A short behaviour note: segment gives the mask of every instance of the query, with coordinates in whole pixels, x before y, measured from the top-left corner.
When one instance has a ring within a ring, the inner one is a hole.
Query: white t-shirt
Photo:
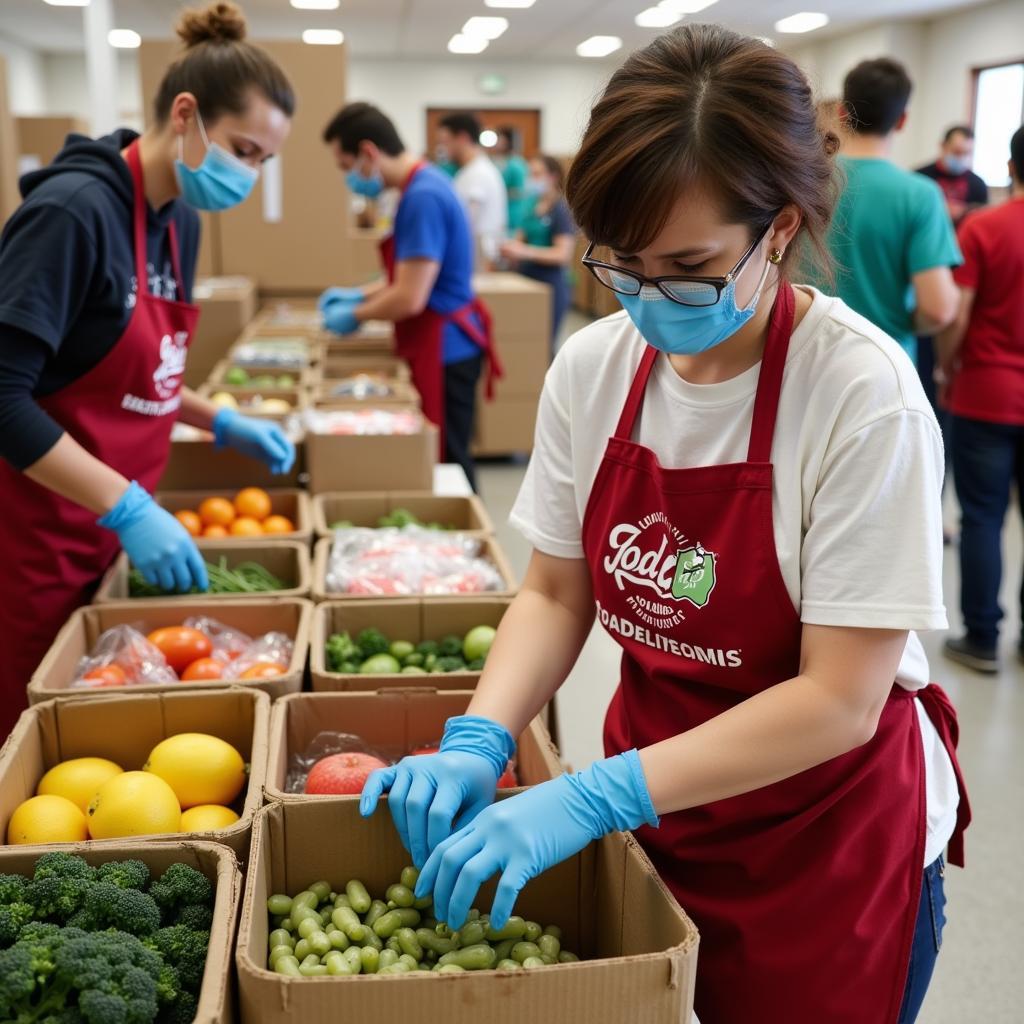
[[[929,681],[927,658],[915,631],[947,627],[942,590],[942,531],[940,491],[944,465],[941,435],[914,368],[898,344],[839,300],[806,288],[814,301],[790,340],[773,443],[773,521],[776,550],[785,584],[803,623],[911,630],[896,682],[910,690],[923,688]],[[541,552],[564,558],[582,558],[582,520],[608,438],[613,434],[646,343],[623,311],[589,325],[567,340],[547,375],[540,408],[533,455],[510,522]],[[633,440],[651,449],[665,467],[686,468],[745,461],[760,365],[728,381],[699,386],[680,379],[665,356],[660,356],[651,374]],[[928,818],[927,865],[939,856],[953,831],[958,798],[951,762],[921,704],[915,701],[921,723],[927,771]]]
[[[507,191],[501,173],[491,159],[481,153],[457,171],[454,181],[454,187],[469,216],[477,252],[486,260],[493,261],[497,259],[501,243],[506,237],[508,212]]]

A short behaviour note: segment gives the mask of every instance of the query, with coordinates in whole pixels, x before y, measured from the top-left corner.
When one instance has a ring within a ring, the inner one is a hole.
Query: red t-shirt
[[[1017,197],[1005,203],[970,215],[959,226],[958,239],[964,262],[952,272],[957,283],[976,292],[960,355],[960,366],[950,386],[946,407],[957,416],[1005,424],[1024,425],[1024,197]]]

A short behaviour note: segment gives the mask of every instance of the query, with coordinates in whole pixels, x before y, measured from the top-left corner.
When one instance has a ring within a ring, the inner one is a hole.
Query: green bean
[[[414,866],[408,866],[402,869],[400,877],[401,884],[409,889],[414,891],[419,876],[419,872]]]
[[[563,933],[560,927],[553,925],[549,925],[544,930],[543,934],[546,935],[552,936],[561,942],[563,937]]]
[[[319,922],[321,921],[319,913],[313,909],[304,904],[293,905],[291,915],[291,919],[296,929],[301,922],[308,918],[314,918]]]
[[[287,931],[293,934],[296,930],[296,924],[290,916],[281,919],[278,925],[279,928]]]
[[[435,927],[436,933],[440,936],[447,938],[452,936],[452,933],[445,922],[439,922]]]
[[[419,966],[419,962],[418,959],[408,954],[403,953],[399,957],[398,963],[400,964],[404,963],[412,970],[418,970]]]
[[[549,966],[557,964],[557,960],[543,953],[539,959],[545,964]]]
[[[314,933],[306,939],[312,952],[316,954],[318,957],[322,957],[332,949],[332,944],[326,933],[322,931],[319,931]]]
[[[311,909],[315,909],[319,902],[317,895],[309,890],[303,890],[292,899],[292,911],[296,907],[302,905],[309,907]]]
[[[537,922],[527,920],[523,935],[524,940],[530,942],[535,943],[543,933],[543,930]]]
[[[432,908],[433,902],[433,895],[428,895],[426,896],[414,899],[413,907],[420,911]]]
[[[297,930],[299,937],[307,940],[312,933],[322,930],[322,920],[317,916],[311,916],[303,919],[299,924]]]
[[[388,910],[393,910],[398,909],[398,904],[393,900],[388,900],[386,904]]]
[[[351,973],[360,975],[362,968],[361,951],[360,947],[355,946],[351,946],[342,952],[349,966]]]
[[[367,930],[361,922],[353,909],[349,907],[338,907],[332,913],[331,919],[336,928],[342,931],[354,942],[359,942],[363,940]]]
[[[544,934],[537,940],[537,944],[542,954],[556,960],[561,950],[561,944],[558,938],[552,935]]]
[[[579,957],[575,954],[571,952],[563,950],[558,954],[558,962],[562,964],[579,962]]]
[[[529,970],[547,966],[544,961],[544,960],[538,957],[527,957],[523,962],[523,968]]]
[[[333,929],[327,932],[327,936],[331,943],[332,948],[336,951],[343,951],[348,948],[351,943],[346,934],[340,930]]]
[[[321,880],[314,883],[308,887],[308,891],[312,892],[317,897],[318,903],[322,903],[326,901],[330,894],[331,888],[329,883]]]
[[[491,946],[485,943],[478,943],[455,950],[441,957],[439,964],[456,964],[470,970],[482,970],[492,968],[495,962],[495,951]]]
[[[440,936],[430,929],[421,927],[415,931],[415,937],[419,944],[425,949],[442,955],[453,950],[455,946],[454,940]]]
[[[370,929],[379,918],[388,912],[388,908],[384,902],[380,900],[374,899],[371,903],[370,907],[364,918],[364,924]]]
[[[287,930],[283,929],[276,929],[270,933],[268,940],[268,946],[271,950],[276,946],[287,944],[292,945],[295,941]]]
[[[388,887],[385,894],[388,901],[392,901],[399,907],[412,907],[415,901],[415,897],[412,890],[405,886],[400,884],[395,884]]]
[[[337,894],[333,902],[335,908],[342,907],[351,907],[351,903],[345,894]]]
[[[345,889],[346,895],[350,903],[352,909],[359,914],[365,914],[370,910],[372,902],[364,884],[358,880],[350,880],[346,885]]]
[[[528,957],[539,958],[541,952],[538,946],[534,943],[530,941],[521,941],[514,945],[511,952],[511,958],[522,964]]]
[[[400,974],[407,974],[412,972],[408,965],[400,961],[378,973],[381,974],[393,975]]]
[[[350,975],[353,973],[346,959],[341,952],[335,951],[328,954],[324,959],[324,965],[326,966],[328,974],[333,976],[342,975]]]
[[[333,907],[329,904],[319,911],[319,915],[321,920],[322,926],[326,930],[327,926],[332,924]]]
[[[362,970],[364,974],[376,974],[379,967],[379,953],[374,947],[366,946],[361,948],[361,956]]]
[[[399,956],[398,952],[390,948],[386,948],[379,953],[379,971],[391,966],[398,962]]]
[[[473,921],[468,921],[454,936],[459,946],[465,947],[479,944],[484,941],[487,930],[487,926],[482,921],[477,920]]]
[[[497,961],[511,959],[511,951],[516,941],[515,939],[508,939],[495,944],[495,951]]]
[[[328,896],[328,901],[332,903],[337,899],[338,893],[332,890]]]
[[[269,967],[273,968],[277,960],[284,956],[294,957],[294,949],[289,945],[280,945],[273,948],[270,952],[268,958]]]
[[[267,903],[268,911],[272,914],[283,916],[288,916],[292,907],[292,899],[286,895],[282,894],[274,894],[268,898]]]
[[[317,965],[321,962],[319,956],[315,954],[310,954],[302,959],[300,966],[303,964],[308,965]]]
[[[390,938],[399,927],[403,927],[403,923],[397,910],[391,910],[380,917],[373,923],[372,930],[379,936],[385,939]]]
[[[415,932],[410,928],[405,927],[397,930],[395,934],[403,953],[411,956],[418,962],[423,958],[424,952]]]
[[[511,959],[501,959],[496,965],[496,970],[503,971],[515,971],[522,970],[522,965],[516,961]]]
[[[300,976],[300,965],[298,960],[293,955],[292,957],[280,957],[273,966],[274,972],[282,975],[295,977]]]
[[[314,977],[327,976],[329,972],[327,967],[318,963],[316,964],[301,964],[299,968],[300,975],[307,977]]]
[[[498,930],[489,925],[486,931],[486,937],[488,941],[495,942],[511,939],[518,940],[523,938],[526,928],[526,923],[521,917],[511,916],[508,920],[503,928]]]
[[[466,973],[466,968],[454,963],[447,963],[449,964],[439,965],[432,969],[438,973]]]
[[[397,937],[397,933],[387,939],[386,948],[391,950],[400,955],[402,951],[401,946]]]
[[[378,952],[384,948],[384,941],[370,928],[365,928],[365,934],[362,939],[360,944],[363,946],[370,946],[378,951]]]
[[[312,947],[308,940],[304,938],[299,940],[294,948],[294,955],[301,961],[313,952]]]

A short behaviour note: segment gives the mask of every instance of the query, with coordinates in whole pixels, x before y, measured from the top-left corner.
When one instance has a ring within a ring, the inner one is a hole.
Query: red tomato
[[[82,677],[83,681],[88,681],[88,685],[93,688],[121,687],[127,685],[128,677],[122,668],[116,664],[109,664],[92,669]]]
[[[209,657],[212,651],[212,644],[208,637],[197,629],[182,626],[160,628],[150,633],[147,639],[161,651],[170,667],[180,675],[193,662],[199,659]]]
[[[255,680],[271,678],[288,673],[288,668],[278,663],[259,662],[251,666],[243,671],[239,678],[243,680]]]
[[[305,793],[310,794],[342,794],[351,795],[360,793],[366,780],[373,771],[387,766],[384,762],[369,754],[352,752],[331,755],[320,760],[312,767],[305,784]]]
[[[181,681],[185,682],[221,679],[224,667],[222,662],[210,657],[203,657],[190,663],[181,675]]]

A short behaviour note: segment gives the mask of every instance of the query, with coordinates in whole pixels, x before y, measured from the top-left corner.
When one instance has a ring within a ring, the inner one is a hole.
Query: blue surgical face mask
[[[947,155],[943,157],[943,165],[945,170],[951,175],[958,176],[966,173],[969,169],[969,161],[965,158],[957,156]]]
[[[544,181],[531,177],[525,181],[523,188],[524,195],[536,198],[544,195],[547,191],[547,185]]]
[[[178,136],[178,157],[174,163],[174,172],[182,198],[190,205],[197,209],[209,211],[220,211],[236,206],[249,196],[259,176],[259,171],[243,162],[218,144],[208,140],[202,120],[197,110],[196,119],[206,151],[203,161],[195,170],[187,166],[183,159],[183,136]]]
[[[363,196],[369,199],[375,199],[385,190],[385,185],[379,171],[375,171],[368,175],[363,173],[358,168],[354,168],[346,174],[346,181],[350,190],[355,194]]]
[[[713,306],[699,307],[686,306],[667,299],[655,286],[643,285],[639,295],[633,296],[616,293],[618,299],[643,338],[652,346],[668,354],[693,355],[706,351],[728,339],[753,317],[770,265],[766,262],[760,281],[753,297],[744,309],[737,309],[735,298],[736,278],[723,289],[720,300]]]

